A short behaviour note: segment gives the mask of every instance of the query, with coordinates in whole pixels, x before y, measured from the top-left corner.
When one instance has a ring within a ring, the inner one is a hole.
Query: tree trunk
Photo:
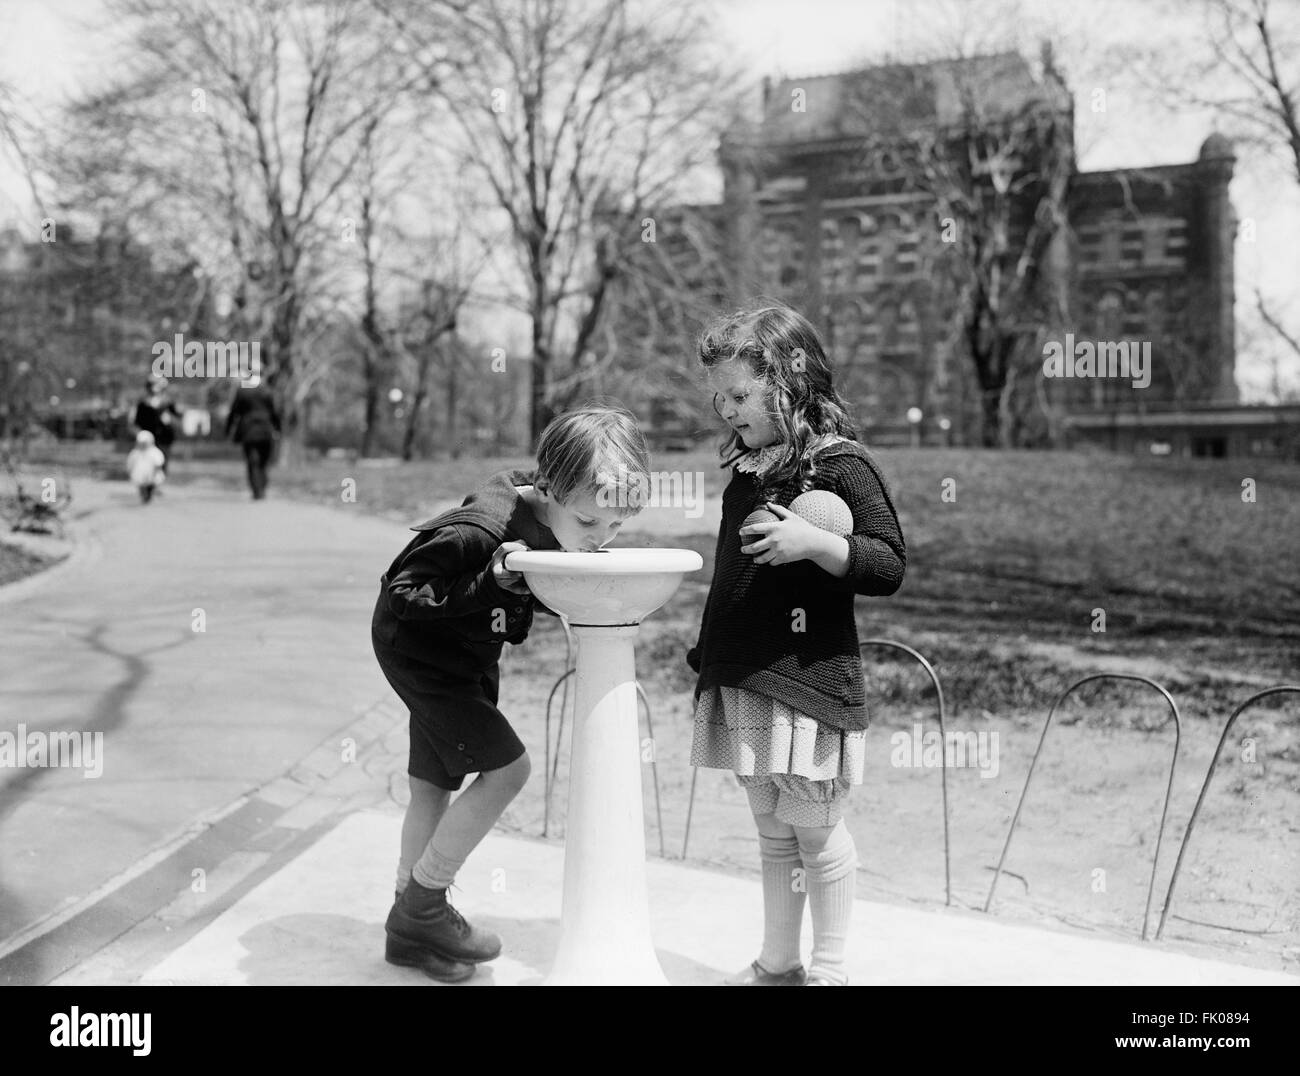
[[[425,396],[423,390],[417,390],[413,395],[406,425],[403,435],[401,457],[403,461],[409,462],[413,459],[414,451],[414,442],[417,431],[419,412],[423,404]]]
[[[402,459],[409,462],[414,457],[414,442],[418,432],[420,415],[428,396],[428,384],[429,374],[435,352],[435,344],[431,342],[424,345],[416,362],[416,377],[406,425],[403,436]]]
[[[454,343],[448,349],[447,407],[445,434],[449,445],[451,458],[458,459],[461,453],[457,438],[458,387],[457,379],[459,362],[459,356]]]
[[[379,387],[370,369],[366,371],[367,381],[364,402],[364,419],[363,434],[360,449],[360,456],[367,459],[372,453],[374,436],[379,407]]]
[[[271,327],[271,368],[269,379],[281,411],[281,425],[280,460],[281,464],[296,465],[302,458],[302,435],[295,389],[297,380],[295,367],[294,344],[297,325],[298,297],[291,282],[280,285],[275,296],[276,305]]]
[[[997,388],[981,387],[981,422],[980,443],[983,448],[995,448],[1000,446],[1001,391]]]
[[[530,437],[532,444],[536,444],[542,431],[552,418],[549,400],[550,351],[545,339],[544,324],[544,309],[534,309],[533,316],[532,347],[532,376],[530,402]]]
[[[542,235],[534,235],[529,242],[532,370],[529,419],[531,444],[536,445],[542,431],[553,417],[549,396],[552,354],[547,323],[548,308],[550,303],[546,278],[546,267],[541,251]]]

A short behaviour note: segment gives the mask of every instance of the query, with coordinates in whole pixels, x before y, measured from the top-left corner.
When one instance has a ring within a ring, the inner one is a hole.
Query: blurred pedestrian
[[[165,480],[165,458],[161,450],[156,447],[153,435],[147,431],[142,430],[137,434],[135,446],[128,454],[126,464],[131,481],[136,485],[143,503],[149,503],[155,491]]]
[[[142,399],[137,404],[133,421],[138,430],[150,433],[158,450],[162,453],[164,461],[162,468],[165,473],[168,454],[176,435],[175,423],[181,418],[181,411],[169,395],[169,384],[166,378],[154,377],[146,381]]]
[[[226,424],[226,435],[241,445],[246,459],[248,480],[254,499],[263,499],[267,484],[267,469],[271,459],[276,437],[281,431],[280,418],[272,393],[260,384],[240,386],[231,404]]]

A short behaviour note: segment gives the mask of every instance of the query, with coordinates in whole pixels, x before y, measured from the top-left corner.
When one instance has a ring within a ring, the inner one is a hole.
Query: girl
[[[751,966],[726,982],[735,985],[846,985],[845,948],[858,859],[841,812],[851,784],[862,783],[867,716],[853,596],[893,594],[901,584],[906,562],[904,539],[884,478],[856,436],[817,333],[803,316],[782,304],[740,310],[711,324],[700,338],[699,353],[718,415],[731,427],[721,453],[734,472],[726,489],[713,578],[698,642],[686,659],[698,675],[692,764],[733,770],[745,789],[757,827],[762,868],[765,925],[762,950]],[[831,490],[849,504],[855,525],[847,539],[812,526],[785,507],[807,489]],[[805,975],[799,949],[805,896],[811,906],[814,940],[811,965]],[[762,506],[780,518],[740,529],[745,517]]]

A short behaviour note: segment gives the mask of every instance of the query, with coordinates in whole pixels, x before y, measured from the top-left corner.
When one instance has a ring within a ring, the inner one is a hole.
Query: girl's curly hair
[[[815,328],[801,313],[778,301],[761,301],[716,319],[706,327],[699,338],[699,358],[706,370],[733,360],[743,361],[755,378],[765,383],[764,400],[768,414],[794,452],[773,471],[765,484],[774,489],[797,477],[801,492],[814,487],[816,466],[807,449],[816,438],[828,434],[858,440],[857,430],[848,412],[848,405],[833,387],[831,366]],[[741,437],[732,429],[719,448],[725,467],[748,452]],[[713,410],[718,411],[716,395]]]

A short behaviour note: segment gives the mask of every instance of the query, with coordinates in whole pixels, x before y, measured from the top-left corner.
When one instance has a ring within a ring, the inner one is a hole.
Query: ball
[[[816,527],[846,537],[853,532],[853,520],[851,510],[845,501],[835,494],[825,490],[810,490],[794,499],[790,506],[792,511]]]
[[[765,509],[760,508],[750,513],[743,521],[740,529],[753,525],[779,521],[780,517]],[[746,539],[751,542],[758,540],[759,535],[747,536],[742,535],[742,543],[747,544]]]

